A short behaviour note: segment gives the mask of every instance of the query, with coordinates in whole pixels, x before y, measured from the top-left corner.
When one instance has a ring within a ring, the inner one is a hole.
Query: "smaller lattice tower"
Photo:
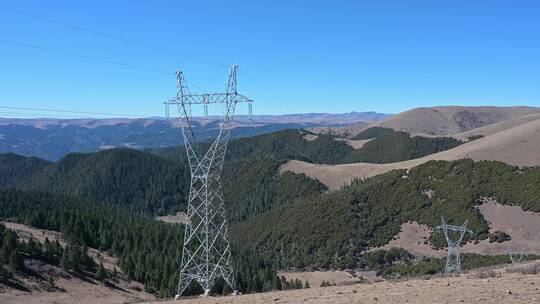
[[[466,220],[462,226],[448,225],[445,221],[444,217],[441,217],[442,225],[435,227],[438,229],[442,230],[444,234],[448,244],[447,251],[448,249],[448,254],[445,266],[445,273],[461,273],[461,265],[459,248],[462,241],[464,237],[465,233],[469,233],[473,234],[472,231],[467,229],[468,220]],[[458,238],[454,239],[449,232],[458,232]]]
[[[521,262],[526,255],[527,254],[522,251],[520,252],[515,252],[511,249],[506,249],[504,252],[509,255],[512,264],[516,264]]]

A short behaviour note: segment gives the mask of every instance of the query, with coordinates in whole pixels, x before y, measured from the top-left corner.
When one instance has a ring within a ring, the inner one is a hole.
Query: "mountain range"
[[[505,249],[526,251],[528,259],[539,259],[540,182],[540,109],[528,107],[455,107],[416,108],[381,120],[313,127],[309,126],[232,139],[229,144],[221,178],[233,249],[235,277],[242,292],[256,292],[292,288],[299,285],[277,277],[278,271],[309,273],[315,271],[344,270],[362,273],[375,272],[378,280],[435,274],[443,271],[446,241],[436,228],[442,215],[451,224],[462,224],[466,219],[473,233],[465,236],[462,257],[464,269],[509,263]],[[114,148],[87,153],[69,153],[54,161],[8,153],[0,155],[0,218],[7,226],[22,229],[45,229],[44,233],[61,233],[66,241],[100,251],[118,261],[110,264],[106,271],[111,276],[115,265],[121,279],[118,286],[128,286],[130,280],[143,284],[147,296],[171,297],[175,292],[189,187],[189,169],[183,146],[146,149]],[[34,259],[61,269],[60,257],[47,258],[20,247],[21,257],[30,266]],[[97,270],[81,267],[69,268],[72,274],[82,270],[92,279]],[[14,279],[28,285],[29,276],[20,270],[15,272]],[[65,290],[73,288],[63,282]],[[156,220],[167,218],[167,224]],[[31,271],[44,271],[34,267]]]
[[[125,118],[103,119],[46,119],[42,118],[30,119],[0,118],[0,153],[11,152],[27,156],[34,156],[49,160],[57,160],[66,154],[72,152],[92,152],[104,149],[123,147],[140,149],[176,146],[183,144],[179,127],[179,121],[174,119],[150,118],[131,119]],[[372,112],[353,112],[342,114],[307,114],[244,116],[236,116],[231,136],[235,138],[267,133],[292,128],[301,128],[313,126],[339,126],[362,122],[370,122],[385,119],[391,115]],[[194,129],[202,141],[216,134],[219,128],[218,121],[214,116],[207,119],[199,118],[194,118]]]

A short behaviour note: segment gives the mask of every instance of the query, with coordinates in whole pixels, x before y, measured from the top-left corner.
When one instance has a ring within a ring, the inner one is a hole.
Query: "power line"
[[[182,52],[153,45],[135,40],[124,38],[120,36],[96,30],[82,26],[66,22],[25,12],[0,5],[0,10],[41,21],[66,27],[75,30],[130,44],[153,50],[172,54],[204,62],[218,66],[228,68],[228,65],[216,61],[201,57],[186,54]],[[0,42],[17,46],[55,53],[67,56],[76,57],[108,64],[111,64],[134,69],[144,70],[167,75],[174,75],[174,73],[150,67],[142,66],[95,57],[36,45],[15,41],[0,39]],[[238,70],[242,75],[256,85],[264,90],[269,95],[283,102],[283,99],[278,96],[272,91],[242,70]],[[192,82],[189,83],[198,89],[200,87]],[[84,113],[87,114],[98,114],[96,113]]]
[[[60,120],[73,119],[87,118],[89,117],[76,115],[56,114],[39,113],[23,112],[8,112],[0,111],[0,115],[6,115],[2,117],[0,117],[0,119],[7,118],[33,119],[38,119],[45,118],[56,119]]]
[[[251,82],[258,86],[262,89],[268,94],[274,98],[279,100],[286,104],[288,103],[285,101],[279,96],[273,92],[265,86],[261,84],[261,83],[251,76],[250,76],[241,69],[239,69],[239,72],[247,79],[253,81]]]
[[[115,35],[95,30],[85,27],[41,16],[6,7],[4,6],[0,6],[0,9],[11,13],[31,18],[45,22],[63,26],[70,28],[74,30],[80,31],[92,34],[106,38],[119,41],[130,44],[145,48],[167,53],[178,55],[183,57],[192,59],[204,62],[226,68],[229,68],[229,66],[219,62],[204,58],[183,53],[178,51],[156,46],[151,45],[147,43],[125,38]]]
[[[88,33],[110,39],[115,40],[153,50],[176,55],[211,64],[225,68],[229,68],[229,65],[209,59],[184,53],[174,50],[153,45],[143,42],[135,40],[124,38],[120,36],[99,31],[75,24],[69,23],[46,17],[40,16],[19,10],[14,9],[0,5],[0,9],[10,13],[35,19],[40,21],[63,26],[75,30]],[[238,71],[246,78],[252,81],[253,83],[261,88],[276,99],[283,100],[269,89],[254,78],[255,77],[250,76],[241,69]],[[90,56],[79,55],[76,57],[85,57],[90,60]],[[97,59],[103,62],[114,63],[110,61]],[[130,64],[122,64],[121,65],[127,66]],[[191,83],[193,85],[197,88],[199,87]],[[45,49],[45,48],[38,47],[38,48]],[[164,72],[168,74],[170,72]],[[73,56],[74,54],[69,54]]]
[[[107,115],[111,116],[130,117],[136,117],[134,118],[144,117],[144,116],[129,114],[110,113],[102,112],[87,112],[83,111],[65,110],[57,109],[35,108],[20,107],[4,106],[0,106],[0,109],[20,110],[33,111],[51,112],[56,113],[65,113],[76,114],[99,115]],[[21,114],[30,114],[43,115],[40,113],[22,113],[18,112]]]
[[[21,47],[34,49],[49,52],[55,53],[68,56],[81,58],[99,62],[104,63],[122,66],[124,67],[142,70],[150,71],[156,73],[164,74],[169,75],[174,75],[174,73],[153,68],[141,66],[120,62],[110,60],[102,58],[96,57],[75,53],[64,51],[62,50],[49,48],[31,44],[15,41],[10,40],[0,39],[0,42]]]
[[[261,84],[252,77],[247,74],[241,69],[239,69],[240,73],[246,78],[250,80],[271,95],[274,93],[267,88]]]

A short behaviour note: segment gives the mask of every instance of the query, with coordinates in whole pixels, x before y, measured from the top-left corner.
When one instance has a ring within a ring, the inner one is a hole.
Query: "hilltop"
[[[331,189],[338,189],[341,185],[349,183],[353,178],[366,178],[398,169],[408,169],[422,164],[432,160],[455,160],[467,158],[475,160],[494,160],[517,166],[540,166],[540,139],[537,135],[540,131],[540,114],[530,114],[530,112],[537,112],[536,108],[523,108],[504,108],[499,111],[488,108],[490,113],[498,117],[505,117],[506,119],[463,132],[446,134],[461,140],[470,140],[468,142],[441,152],[435,153],[422,157],[400,162],[390,162],[382,164],[364,163],[352,163],[335,165],[315,164],[297,160],[291,160],[282,167],[282,171],[291,171],[297,173],[303,173],[320,181]],[[411,118],[411,113],[419,113],[437,111],[434,109],[422,109],[409,111],[376,124],[386,126],[397,123],[401,117]],[[474,108],[479,116],[484,116],[480,109]],[[417,131],[420,129],[408,128],[408,131]],[[452,107],[452,114],[458,110]],[[475,136],[480,138],[470,141]],[[417,123],[423,122],[420,119]]]
[[[369,127],[380,127],[389,128],[398,131],[403,131],[415,135],[446,136],[464,132],[488,125],[532,114],[540,114],[540,108],[528,107],[492,107],[488,106],[478,107],[454,106],[439,106],[441,107],[417,108],[404,112],[384,120],[370,124]]]

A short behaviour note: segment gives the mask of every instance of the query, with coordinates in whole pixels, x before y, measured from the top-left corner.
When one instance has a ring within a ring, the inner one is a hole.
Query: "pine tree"
[[[17,272],[23,270],[24,270],[24,263],[17,249],[15,249],[15,250],[11,252],[8,258],[8,266],[12,271]]]
[[[69,258],[70,250],[69,252],[69,247],[65,247],[67,248],[64,250],[60,259],[60,267],[65,270],[70,269],[71,267],[71,263]]]
[[[280,279],[277,275],[275,275],[272,280],[272,290],[281,290],[283,289],[281,280]]]
[[[289,283],[286,279],[285,276],[282,275],[280,279],[281,283],[282,289],[285,290],[289,289]]]
[[[96,279],[101,282],[103,283],[105,282],[107,278],[107,274],[102,262],[101,261],[97,269],[96,274]]]
[[[50,275],[47,279],[47,283],[50,288],[54,288],[55,286],[55,281],[53,277],[51,276]]]

